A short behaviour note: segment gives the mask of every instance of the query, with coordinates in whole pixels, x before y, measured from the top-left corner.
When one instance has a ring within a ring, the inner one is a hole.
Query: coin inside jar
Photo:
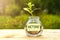
[[[41,30],[37,31],[29,31],[26,29],[27,32],[34,35],[34,34],[38,34]]]

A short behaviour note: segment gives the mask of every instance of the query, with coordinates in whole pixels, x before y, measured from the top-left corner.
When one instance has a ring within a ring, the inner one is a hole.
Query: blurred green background
[[[35,5],[34,8],[41,8],[39,10],[35,10],[33,14],[36,16],[39,16],[40,17],[40,21],[41,21],[45,29],[60,29],[60,0],[0,0],[0,29],[20,29],[24,28],[29,16],[31,15],[27,13],[29,12],[24,11],[23,8],[27,7],[27,3],[30,1]]]

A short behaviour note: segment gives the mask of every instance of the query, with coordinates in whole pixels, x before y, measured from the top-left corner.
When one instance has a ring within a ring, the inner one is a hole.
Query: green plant
[[[28,7],[23,9],[28,12],[33,16],[32,11],[33,13],[32,6],[33,6],[35,5],[30,2],[28,3]]]
[[[51,15],[47,14],[45,15],[40,15],[40,17],[41,21],[44,26],[44,28],[49,29],[60,29],[60,16],[54,15],[53,15],[49,14]]]
[[[23,8],[23,9],[31,14],[31,16],[35,16],[33,14],[34,11],[39,9],[41,8],[37,8],[33,9],[34,5],[34,4],[31,3],[33,2],[29,2],[27,5],[29,6],[27,8]]]
[[[24,14],[24,15],[17,16],[14,18],[13,18],[10,16],[0,16],[0,29],[21,29],[25,27],[25,24],[27,20],[28,16],[29,15]]]

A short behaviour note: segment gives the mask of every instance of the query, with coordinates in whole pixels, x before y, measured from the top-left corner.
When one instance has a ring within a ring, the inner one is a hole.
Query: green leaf
[[[23,8],[24,10],[30,13],[31,13],[29,9],[27,8]]]

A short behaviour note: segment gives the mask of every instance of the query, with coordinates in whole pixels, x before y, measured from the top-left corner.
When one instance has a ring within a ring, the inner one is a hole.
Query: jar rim
[[[39,16],[29,16],[29,19],[35,18],[36,19],[40,19]]]

